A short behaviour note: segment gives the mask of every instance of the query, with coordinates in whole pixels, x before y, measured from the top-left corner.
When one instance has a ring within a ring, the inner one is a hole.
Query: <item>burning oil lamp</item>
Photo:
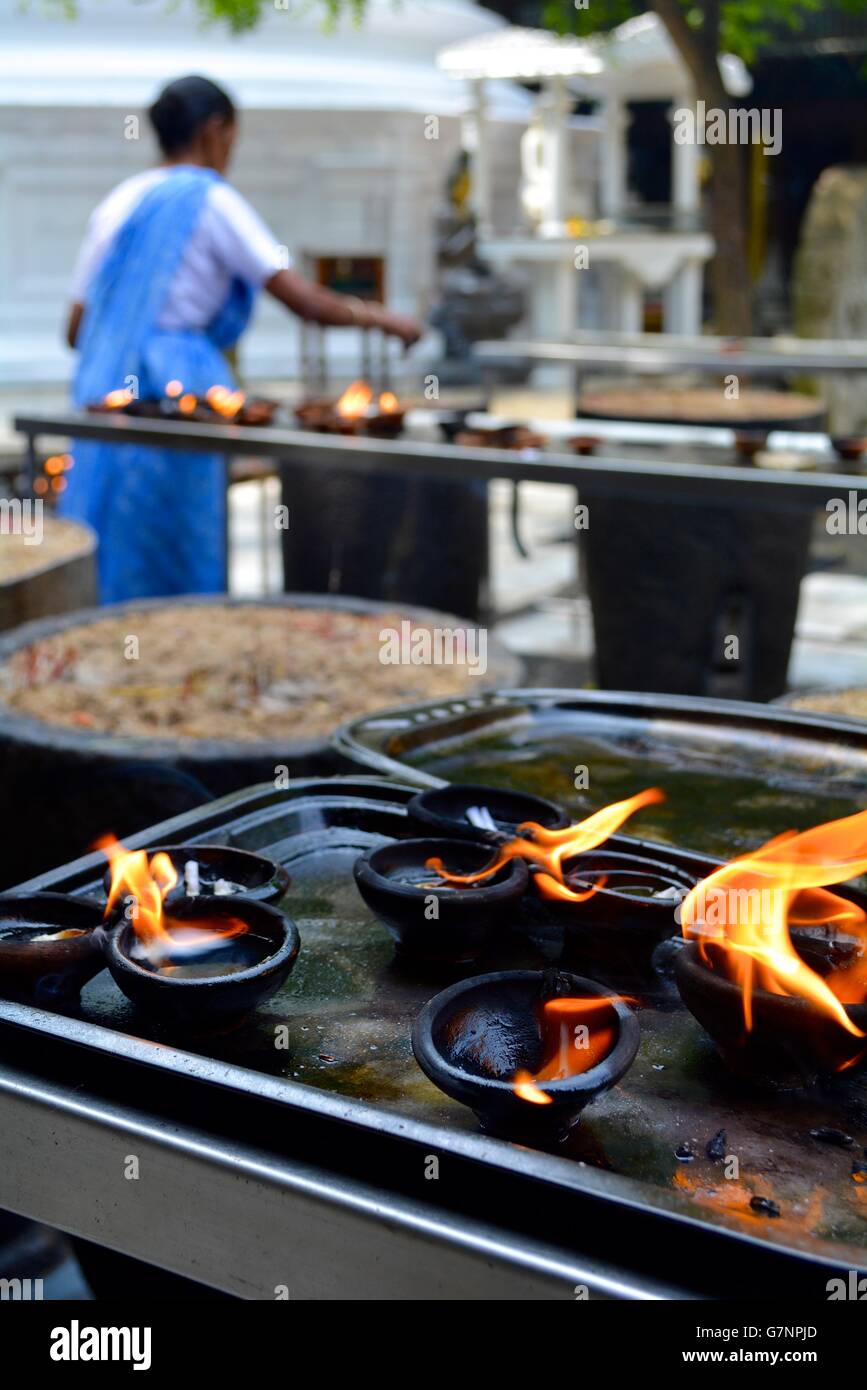
[[[528,885],[528,869],[519,857],[503,863],[483,882],[479,873],[491,860],[491,845],[465,840],[413,839],[391,843],[368,851],[355,862],[354,875],[360,895],[394,938],[398,953],[424,961],[457,963],[475,960],[497,927],[502,927],[517,910]],[[433,861],[450,866],[444,876],[430,866]],[[460,876],[470,876],[472,881],[465,884]]]
[[[867,899],[851,887],[834,894],[827,889],[867,871],[867,811],[802,832],[781,836],[710,874],[686,898],[679,913],[687,945],[678,955],[674,972],[683,1002],[714,1040],[728,1067],[753,1079],[788,1086],[810,1085],[821,1074],[850,1069],[865,1058],[867,1047]]]
[[[408,816],[428,831],[440,835],[451,835],[471,839],[490,839],[495,842],[515,837],[520,826],[533,822],[547,829],[563,829],[570,824],[568,816],[553,802],[532,794],[474,784],[453,784],[425,791],[414,796],[407,806]]]
[[[292,969],[301,946],[296,925],[273,906],[246,897],[210,895],[180,898],[167,913],[164,904],[178,884],[178,874],[168,853],[159,851],[149,860],[146,851],[127,852],[113,839],[103,846],[110,860],[111,883],[105,915],[117,928],[102,935],[108,968],[121,991],[136,1005],[173,1026],[199,1031],[229,1027],[278,990]]]
[[[570,438],[567,442],[568,447],[575,453],[580,456],[593,456],[604,441],[596,436],[584,435]]]
[[[366,421],[366,431],[368,435],[381,438],[395,438],[402,432],[406,410],[401,406],[393,392],[384,390],[379,396],[376,407],[369,412]]]
[[[545,903],[545,916],[564,928],[564,956],[614,962],[629,972],[645,968],[656,945],[676,929],[675,907],[697,881],[681,870],[657,858],[598,849],[637,810],[665,799],[660,789],[652,788],[595,812],[580,823],[552,827],[531,821],[518,825],[514,834],[491,836],[497,849],[489,864],[475,874],[461,876],[432,859],[430,866],[455,883],[477,883],[519,857],[529,865],[535,892]],[[443,815],[443,807],[466,805],[460,798],[464,793],[473,802],[485,788],[448,788],[429,794],[428,808]],[[469,806],[466,817],[479,822],[479,810]]]
[[[698,881],[682,869],[655,858],[603,848],[581,854],[573,861],[565,862],[563,884],[544,877],[538,885],[550,918],[562,925],[564,933],[564,959],[572,962],[598,962],[620,974],[643,973],[650,967],[654,948],[673,934],[677,926],[676,909]],[[576,912],[575,902],[584,906]]]
[[[103,912],[97,903],[67,895],[45,892],[26,895],[0,895],[0,996],[23,999],[52,1007],[68,1006],[76,1001],[84,984],[104,968],[100,930]]]
[[[831,441],[832,447],[840,459],[851,462],[859,462],[867,453],[867,436],[832,436]]]
[[[639,1025],[626,1000],[588,979],[564,971],[504,971],[463,980],[435,996],[419,1014],[412,1031],[412,1049],[422,1071],[443,1093],[473,1109],[483,1129],[514,1139],[543,1142],[563,1138],[574,1125],[583,1109],[621,1079],[635,1059],[640,1039]]]
[[[283,866],[261,855],[224,845],[194,844],[190,845],[163,845],[146,848],[144,852],[150,860],[159,854],[167,857],[177,878],[175,886],[167,890],[165,901],[174,902],[182,897],[211,899],[215,897],[242,896],[262,901],[278,902],[285,895],[290,881],[289,874]],[[111,872],[108,868],[105,877],[106,893],[111,889]]]

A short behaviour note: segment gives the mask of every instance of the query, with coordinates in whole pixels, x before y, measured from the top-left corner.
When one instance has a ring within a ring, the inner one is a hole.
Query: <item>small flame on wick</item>
[[[104,915],[108,918],[124,897],[128,899],[127,912],[134,931],[139,953],[153,965],[164,965],[181,955],[193,955],[215,948],[248,930],[247,923],[235,918],[196,919],[194,923],[172,917],[164,911],[164,900],[178,882],[178,874],[168,854],[160,851],[149,860],[145,850],[129,851],[112,835],[98,839],[95,847],[103,851],[109,861],[111,884]]]
[[[365,382],[360,380],[352,383],[338,400],[335,407],[336,411],[342,418],[350,420],[359,419],[365,415],[373,398],[372,388]]]

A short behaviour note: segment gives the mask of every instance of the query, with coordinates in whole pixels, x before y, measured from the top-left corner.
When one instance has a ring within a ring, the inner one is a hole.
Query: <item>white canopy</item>
[[[496,29],[445,47],[438,56],[442,70],[452,76],[470,80],[501,79],[529,81],[564,77],[573,89],[594,97],[617,95],[626,100],[663,100],[683,91],[689,81],[685,66],[661,20],[654,13],[636,17],[607,34],[581,39],[571,36],[558,36],[549,31],[518,28]],[[751,90],[752,82],[744,63],[732,55],[721,55],[720,70],[726,90],[733,96],[744,96]]]

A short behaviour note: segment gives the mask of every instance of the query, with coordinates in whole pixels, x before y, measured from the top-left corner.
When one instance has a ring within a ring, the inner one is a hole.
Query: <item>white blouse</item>
[[[238,276],[258,288],[276,272],[291,265],[291,259],[248,202],[226,182],[215,182],[209,190],[204,207],[173,279],[157,326],[168,331],[205,328],[214,318],[226,300],[232,279]],[[86,305],[89,289],[120,227],[152,186],[172,174],[174,168],[165,166],[134,175],[121,182],[97,207],[90,217],[76,265],[71,286],[73,299]]]

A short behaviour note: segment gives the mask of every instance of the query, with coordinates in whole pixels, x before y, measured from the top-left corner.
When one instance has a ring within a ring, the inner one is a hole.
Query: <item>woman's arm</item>
[[[326,325],[344,326],[375,327],[386,333],[399,337],[408,347],[421,337],[422,327],[410,316],[391,312],[379,304],[336,293],[307,281],[295,271],[283,268],[265,282],[264,287],[270,294],[301,318]]]
[[[84,305],[76,300],[71,305],[68,318],[66,336],[66,340],[69,346],[73,348],[75,347],[84,310]]]

